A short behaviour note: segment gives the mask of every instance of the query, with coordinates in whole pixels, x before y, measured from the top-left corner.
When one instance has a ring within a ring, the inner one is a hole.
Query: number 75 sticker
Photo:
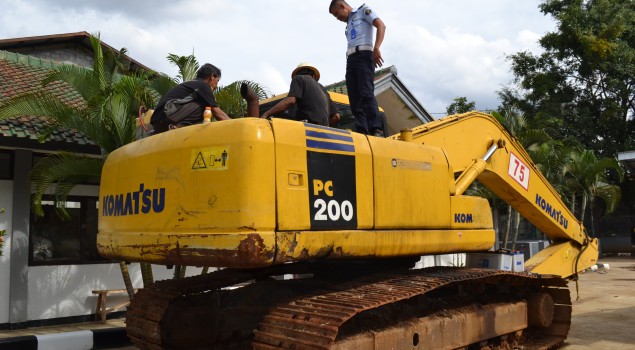
[[[515,154],[510,152],[510,158],[509,162],[508,175],[510,176],[517,182],[525,189],[527,190],[528,188],[530,174],[530,170],[528,166],[519,159]]]

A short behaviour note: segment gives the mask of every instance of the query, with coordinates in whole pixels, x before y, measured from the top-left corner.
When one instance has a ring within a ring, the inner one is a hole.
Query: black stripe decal
[[[346,136],[315,131],[310,130],[306,130],[306,136],[316,138],[325,139],[326,141],[331,140],[336,140],[349,142],[353,143],[353,138],[349,135]]]
[[[311,148],[322,149],[326,150],[337,151],[354,152],[355,150],[354,145],[343,144],[313,140],[308,140],[307,138],[306,143],[307,147]]]

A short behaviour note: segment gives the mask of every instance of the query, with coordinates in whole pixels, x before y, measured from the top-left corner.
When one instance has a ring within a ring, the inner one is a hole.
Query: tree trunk
[[[125,262],[121,261],[118,263],[120,264],[120,268],[124,282],[126,289],[130,299],[132,299],[134,295],[134,288],[133,288],[128,268]]]
[[[595,223],[594,203],[594,197],[592,196],[590,200],[590,207],[591,227],[591,237],[596,237]]]
[[[587,195],[585,194],[583,194],[582,198],[581,211],[580,220],[583,225],[584,225],[584,221],[586,208],[587,202]]]
[[[520,218],[520,214],[516,211],[514,211],[514,216],[515,220],[514,225],[514,238],[512,246],[512,250],[515,250],[515,248],[518,236],[519,230]]]
[[[505,232],[505,236],[502,249],[507,249],[507,245],[508,243],[511,226],[512,212],[512,207],[509,205],[508,204],[507,219]]]
[[[144,262],[140,263],[140,264],[142,276],[142,279],[144,287],[149,287],[150,285],[154,283],[153,276],[152,268],[150,263],[142,263]]]
[[[176,265],[175,268],[174,272],[173,279],[177,279],[184,278],[187,266],[183,265]]]
[[[493,224],[495,232],[495,249],[500,249],[502,241],[501,240],[500,229],[499,218],[499,214],[497,209],[493,206],[492,205],[492,210],[491,208],[492,214]]]

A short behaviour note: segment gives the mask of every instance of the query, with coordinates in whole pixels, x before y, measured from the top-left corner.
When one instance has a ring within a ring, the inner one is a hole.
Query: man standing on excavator
[[[374,93],[374,73],[375,67],[381,67],[383,63],[380,47],[383,41],[386,28],[383,22],[370,7],[364,4],[355,11],[345,0],[332,0],[329,7],[329,12],[340,21],[347,23],[345,34],[348,42],[346,72],[346,83],[351,109],[355,118],[356,132],[383,137],[382,120]],[[372,35],[374,26],[377,30],[374,47]]]

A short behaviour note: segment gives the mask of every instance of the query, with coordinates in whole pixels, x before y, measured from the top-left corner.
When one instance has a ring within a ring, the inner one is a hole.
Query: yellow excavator
[[[106,160],[101,180],[98,249],[103,256],[113,259],[166,265],[216,267],[216,271],[187,278],[159,281],[136,293],[126,313],[127,334],[139,349],[507,349],[518,345],[528,349],[546,349],[559,346],[567,336],[571,319],[571,298],[566,282],[596,263],[599,242],[588,235],[518,142],[491,115],[473,112],[445,117],[384,139],[291,120],[246,118],[190,126],[148,137],[116,150]],[[550,238],[551,244],[527,261],[523,272],[460,266],[411,269],[421,255],[488,252],[496,241],[489,201],[463,193],[477,179]]]

